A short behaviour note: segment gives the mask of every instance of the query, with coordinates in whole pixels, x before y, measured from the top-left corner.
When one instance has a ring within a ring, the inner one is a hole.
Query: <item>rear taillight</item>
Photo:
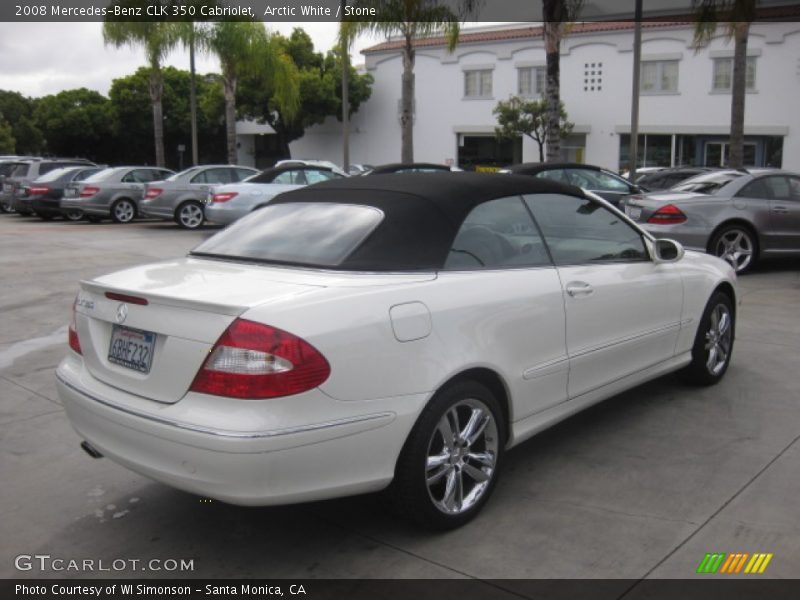
[[[77,332],[76,315],[77,296],[73,304],[71,321],[68,330],[68,342],[71,349],[78,354],[82,354],[81,348]]]
[[[212,202],[217,203],[223,203],[228,201],[237,196],[239,194],[236,192],[226,192],[222,193],[213,194],[212,198]]]
[[[160,188],[148,188],[145,194],[144,199],[147,200],[151,200],[155,198],[163,192],[164,191]]]
[[[94,195],[99,192],[99,187],[86,186],[81,189],[79,196],[82,198],[88,198]]]
[[[648,223],[657,224],[672,224],[687,222],[687,217],[682,211],[672,204],[668,204],[660,208],[649,217],[647,221]]]
[[[33,186],[27,189],[30,195],[44,195],[50,193],[50,188],[45,186]]]
[[[237,319],[225,331],[210,352],[208,357],[193,381],[191,391],[214,395],[245,399],[273,398],[296,394],[318,387],[330,376],[330,365],[318,350],[300,338],[282,330],[247,320]]]

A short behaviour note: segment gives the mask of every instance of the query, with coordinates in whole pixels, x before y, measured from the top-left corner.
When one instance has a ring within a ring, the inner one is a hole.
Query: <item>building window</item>
[[[523,68],[518,68],[518,95],[525,97],[537,97],[545,94],[546,67],[525,67]]]
[[[679,61],[675,60],[666,60],[662,61],[642,61],[641,66],[640,91],[643,93],[676,93],[678,90],[678,81]]]
[[[713,66],[713,79],[712,86],[713,91],[722,92],[731,91],[733,76],[733,57],[715,58]],[[746,90],[755,90],[756,56],[751,56],[746,58]]]
[[[492,95],[492,69],[481,70],[472,70],[464,72],[464,96],[468,98],[490,98]]]

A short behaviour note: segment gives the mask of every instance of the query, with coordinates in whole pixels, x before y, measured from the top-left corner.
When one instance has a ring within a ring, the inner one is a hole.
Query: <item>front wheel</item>
[[[445,530],[461,526],[476,516],[488,499],[496,483],[505,440],[502,412],[492,392],[479,382],[465,381],[451,386],[438,393],[424,410],[406,442],[399,458],[394,481],[388,491],[395,508],[401,515],[418,524],[431,529]]]
[[[204,220],[204,215],[202,207],[197,201],[187,201],[179,206],[175,214],[175,220],[180,226],[186,229],[196,229],[201,226]]]
[[[690,382],[701,385],[714,385],[722,379],[730,363],[734,340],[735,330],[735,319],[731,300],[729,296],[720,292],[716,292],[709,301],[701,318],[692,351],[692,361],[683,371],[684,378]]]
[[[743,273],[750,269],[756,262],[758,249],[755,235],[748,228],[737,225],[731,225],[720,230],[714,237],[710,245],[710,252],[726,261],[733,267],[737,274]]]
[[[132,201],[125,199],[119,199],[111,206],[111,216],[114,222],[119,223],[129,223],[136,217],[136,208]]]

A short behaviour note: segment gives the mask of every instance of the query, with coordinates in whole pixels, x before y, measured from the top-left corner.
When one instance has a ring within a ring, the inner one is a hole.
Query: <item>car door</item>
[[[568,393],[570,398],[576,398],[617,380],[657,365],[673,357],[681,321],[683,287],[680,275],[674,264],[655,264],[650,257],[641,233],[621,217],[592,199],[552,194],[526,196],[525,200],[541,230],[560,276],[566,316],[566,343],[570,366]]]
[[[779,250],[796,251],[800,250],[800,178],[792,176],[774,176],[766,178],[771,189],[770,210],[770,228],[775,241],[775,248]]]
[[[771,181],[774,177],[760,177],[748,183],[737,192],[732,199],[733,208],[740,213],[741,218],[754,225],[757,231],[761,250],[772,250],[779,246],[779,237],[773,225],[772,205],[774,192],[773,187],[776,182]],[[783,185],[776,186],[785,188],[789,185],[784,180]]]
[[[454,239],[440,277],[441,289],[446,291],[429,300],[442,339],[459,341],[446,353],[459,355],[455,363],[475,363],[476,357],[485,365],[500,372],[510,389],[514,402],[512,419],[516,421],[565,401],[569,366],[566,352],[564,308],[559,278],[540,235],[521,197],[515,196],[490,201],[476,206],[465,219]]]

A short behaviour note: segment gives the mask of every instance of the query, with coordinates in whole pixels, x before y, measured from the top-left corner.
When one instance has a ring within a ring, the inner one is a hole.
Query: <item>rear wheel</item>
[[[73,210],[69,210],[64,213],[64,217],[68,220],[73,222],[82,220],[84,217],[84,213],[80,210],[77,209]]]
[[[4,199],[0,201],[0,210],[4,213],[11,213],[15,212],[10,199]]]
[[[737,273],[744,273],[754,265],[757,259],[758,247],[756,238],[753,232],[745,226],[737,225],[730,225],[721,229],[714,237],[710,245],[711,253],[727,261]]]
[[[175,214],[175,221],[182,227],[188,229],[196,229],[201,226],[204,220],[204,215],[202,207],[197,201],[186,201],[179,206]]]
[[[134,204],[131,200],[122,198],[116,201],[111,208],[111,216],[114,221],[118,223],[127,223],[133,220],[136,215],[136,208]]]
[[[716,292],[709,301],[699,325],[692,351],[692,362],[683,370],[682,374],[689,382],[701,385],[712,385],[718,383],[726,372],[730,362],[733,347],[735,331],[735,319],[731,300],[729,296],[721,292]]]
[[[424,410],[406,442],[399,458],[394,481],[387,492],[396,511],[409,520],[428,528],[443,530],[461,526],[476,516],[488,499],[496,483],[505,440],[502,412],[496,399],[490,390],[478,382],[464,381],[453,385],[438,393]]]

